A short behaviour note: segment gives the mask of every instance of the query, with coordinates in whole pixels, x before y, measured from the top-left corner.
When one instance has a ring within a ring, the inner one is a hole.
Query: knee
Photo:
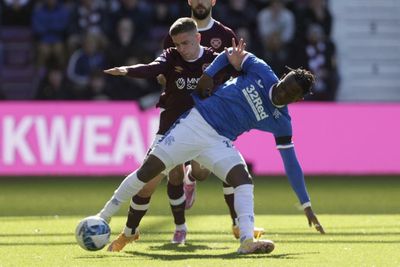
[[[150,155],[142,165],[138,171],[137,174],[138,177],[141,181],[146,182],[150,181],[151,179],[155,177],[159,174],[165,169],[165,165],[164,164],[161,160],[156,157],[152,155]]]
[[[253,184],[252,179],[250,175],[246,170],[243,165],[238,165],[234,167],[229,171],[226,179],[227,183],[235,187],[245,184]]]
[[[210,171],[206,169],[200,169],[192,168],[191,174],[193,178],[198,181],[203,181],[207,179],[210,173]]]

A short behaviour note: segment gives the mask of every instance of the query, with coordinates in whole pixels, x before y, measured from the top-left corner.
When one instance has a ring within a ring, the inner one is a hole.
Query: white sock
[[[251,184],[245,184],[239,186],[234,189],[234,202],[235,210],[237,214],[238,224],[239,222],[240,236],[240,243],[247,239],[253,238],[254,222],[254,197],[253,192],[254,186]]]
[[[187,226],[185,222],[184,224],[178,225],[177,224],[175,229],[179,231],[183,231],[181,230],[187,231]]]
[[[223,191],[224,195],[229,195],[234,194],[234,188],[232,187],[223,187]]]
[[[105,205],[98,215],[107,221],[109,221],[112,216],[120,209],[121,204],[130,200],[132,196],[136,195],[143,187],[146,183],[140,181],[137,177],[137,171],[135,171],[126,177],[114,193],[112,197]]]
[[[132,228],[130,228],[126,226],[125,226],[123,230],[123,232],[126,237],[130,237],[134,235],[134,233],[132,233]]]

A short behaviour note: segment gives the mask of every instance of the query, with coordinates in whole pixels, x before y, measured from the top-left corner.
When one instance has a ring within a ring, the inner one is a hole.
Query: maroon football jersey
[[[160,98],[157,107],[164,109],[160,116],[160,124],[158,134],[164,134],[181,115],[188,110],[193,107],[194,103],[191,94],[197,86],[197,83],[204,70],[214,59],[218,54],[209,48],[204,48],[201,57],[195,61],[189,62],[184,60],[175,48],[168,48],[155,60],[149,64],[145,65],[144,64],[134,65],[128,68],[128,76],[140,78],[153,78],[162,73],[166,78],[167,82],[166,87]],[[226,76],[222,71],[215,80],[216,85],[221,83],[221,76]]]
[[[236,43],[238,43],[237,37],[233,31],[229,28],[225,26],[221,23],[215,20],[213,20],[211,28],[199,29],[199,31],[201,34],[201,45],[204,46],[213,48],[213,50],[219,53],[224,51],[224,47],[232,47],[232,38],[235,38]],[[171,37],[168,35],[164,40],[164,49],[175,46],[173,42]]]

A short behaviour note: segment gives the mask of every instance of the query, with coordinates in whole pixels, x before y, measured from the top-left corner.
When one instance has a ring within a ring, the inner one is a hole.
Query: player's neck
[[[212,19],[211,15],[211,13],[208,17],[202,20],[199,20],[193,17],[192,17],[196,22],[199,29],[207,28],[209,25]]]
[[[194,57],[190,59],[185,59],[185,61],[189,62],[193,62],[197,61],[200,57],[201,58],[204,52],[204,47],[203,47],[199,45],[198,49],[197,49]]]
[[[275,90],[276,90],[277,85],[276,84],[274,85],[270,88],[270,92],[269,93],[270,99],[272,103],[275,107],[281,108],[286,105],[285,104],[281,104],[278,98]]]

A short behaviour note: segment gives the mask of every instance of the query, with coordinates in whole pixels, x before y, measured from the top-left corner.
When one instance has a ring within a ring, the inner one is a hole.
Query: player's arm
[[[298,161],[296,156],[294,147],[290,136],[284,137],[277,137],[276,139],[277,147],[279,151],[284,164],[285,171],[287,175],[292,188],[295,192],[303,208],[308,221],[310,228],[313,224],[315,226],[316,230],[323,234],[325,233],[323,228],[312,209],[310,199],[305,184],[303,172],[301,167]]]
[[[225,51],[219,54],[207,68],[205,69],[204,74],[210,77],[214,77],[218,72],[230,64],[237,70],[240,71],[242,63],[244,59],[248,52],[244,50],[246,46],[242,38],[237,45],[234,38],[232,40],[232,48],[225,48]]]
[[[148,64],[137,64],[129,66],[124,66],[111,68],[103,71],[105,73],[116,76],[128,76],[136,78],[152,78],[157,76],[157,75],[166,73],[168,67],[166,51],[156,59],[152,62]]]
[[[197,84],[196,91],[202,98],[206,97],[210,95],[214,87],[214,78],[221,70],[225,68],[230,64],[238,71],[241,69],[241,65],[244,58],[247,52],[245,50],[245,44],[242,38],[237,46],[235,40],[236,39],[232,38],[232,48],[229,49],[225,48],[225,51],[219,54],[213,61],[204,71]]]

